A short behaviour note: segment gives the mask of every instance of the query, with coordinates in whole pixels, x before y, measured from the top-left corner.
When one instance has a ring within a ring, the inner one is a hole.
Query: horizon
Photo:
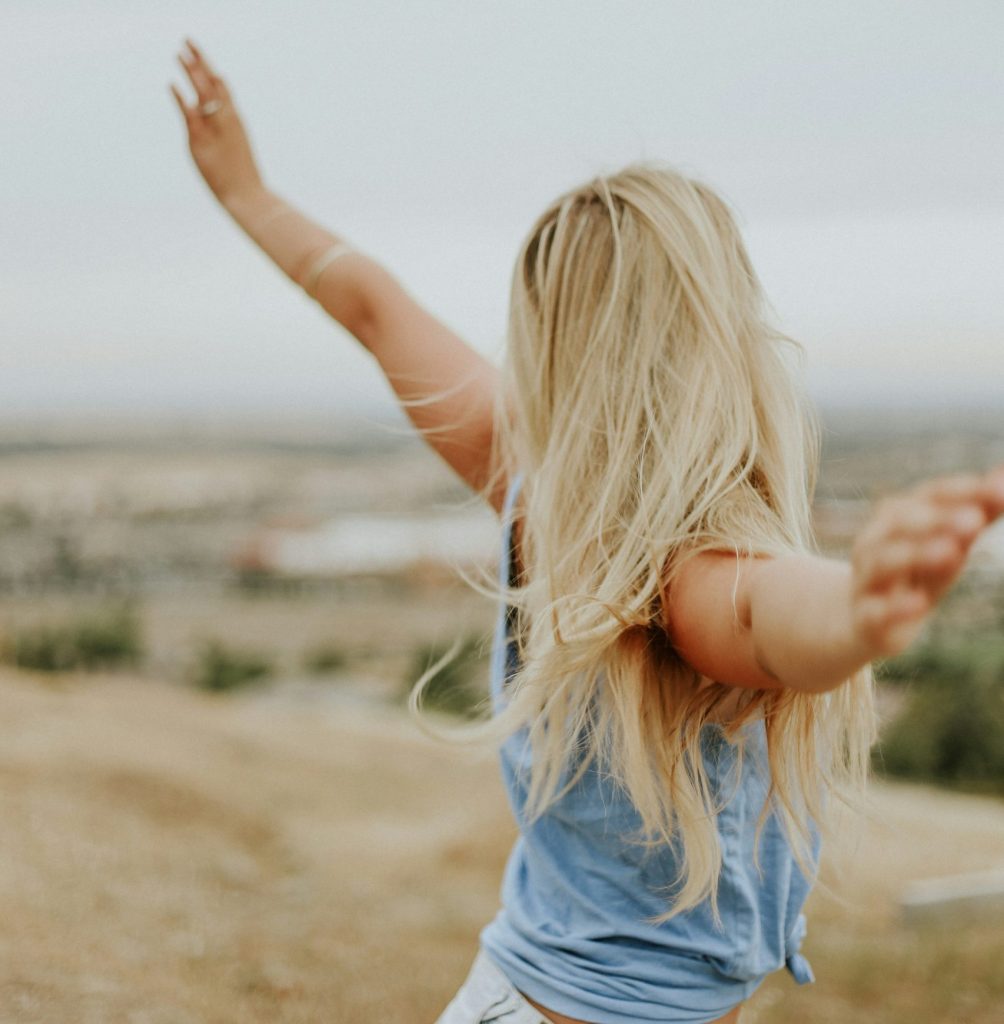
[[[294,439],[334,429],[349,430],[357,437],[370,428],[387,438],[422,440],[402,408],[391,400],[344,405],[340,408],[260,406],[219,408],[187,407],[135,409],[36,410],[14,415],[0,408],[0,442],[19,434],[28,436],[47,432],[68,433],[81,432],[89,441],[104,433],[112,440],[131,429],[160,438],[173,431],[202,435],[220,431],[245,439],[260,431],[278,431]],[[1004,441],[1004,404],[998,399],[988,399],[982,402],[945,396],[890,404],[822,402],[811,402],[825,429],[854,430],[923,428],[926,433],[969,429],[980,431],[1000,429]]]

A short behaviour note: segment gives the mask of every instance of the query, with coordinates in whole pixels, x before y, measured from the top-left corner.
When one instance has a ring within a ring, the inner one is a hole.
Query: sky
[[[475,0],[195,3],[144,5],[116,0],[2,0],[0,96],[0,410],[11,416],[60,412],[261,412],[392,410],[395,401],[374,360],[282,274],[221,209],[194,167],[169,82],[193,94],[175,55],[189,34],[226,79],[246,124],[265,181],[277,194],[386,264],[415,297],[495,361],[502,357],[511,266],[521,240],[538,213],[564,189],[640,158],[665,160],[715,186],[736,210],[753,259],[783,329],[805,345],[807,384],[820,404],[909,404],[921,401],[995,401],[1004,372],[1004,4],[989,0],[675,2],[671,0]]]

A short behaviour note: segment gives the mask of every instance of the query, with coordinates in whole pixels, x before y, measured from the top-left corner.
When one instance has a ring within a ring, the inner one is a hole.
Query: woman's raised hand
[[[902,494],[880,501],[871,519],[856,537],[852,550],[852,620],[859,639],[874,651],[877,658],[899,654],[917,638],[934,607],[963,571],[972,543],[985,528],[1004,513],[1004,465],[988,473],[942,477],[925,482]]]
[[[170,88],[185,119],[190,151],[197,167],[214,195],[222,202],[236,195],[263,187],[262,180],[254,159],[249,140],[225,82],[212,69],[201,52],[190,39],[185,39],[190,52],[179,52],[178,58],[196,92],[198,103],[188,106],[173,82]]]

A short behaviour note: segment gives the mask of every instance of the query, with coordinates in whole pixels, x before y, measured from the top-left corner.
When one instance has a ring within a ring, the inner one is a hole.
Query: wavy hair
[[[488,581],[483,591],[516,607],[518,663],[496,716],[448,731],[455,738],[497,741],[525,728],[532,758],[525,813],[534,820],[593,764],[610,775],[638,810],[646,844],[679,843],[680,869],[662,922],[710,898],[714,913],[722,858],[715,822],[719,800],[700,750],[705,727],[719,726],[742,760],[751,724],[763,725],[769,793],[757,826],[757,843],[770,810],[777,811],[802,872],[812,876],[812,824],[826,834],[831,792],[852,805],[863,791],[876,730],[870,665],[827,693],[735,687],[702,677],[676,654],[664,625],[673,582],[684,562],[701,551],[723,549],[745,557],[817,552],[810,516],[819,462],[819,424],[788,356],[804,349],[772,326],[762,289],[729,208],[711,188],[662,164],[637,163],[563,193],[540,215],[519,251],[512,279],[509,329],[493,438],[493,474],[484,495],[522,473],[521,576],[515,588]],[[417,714],[421,693],[441,662],[416,681],[409,704]]]

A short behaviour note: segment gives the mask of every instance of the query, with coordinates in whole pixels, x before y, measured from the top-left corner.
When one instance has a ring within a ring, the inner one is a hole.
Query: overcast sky
[[[371,358],[276,270],[219,208],[191,162],[169,81],[192,93],[175,56],[189,33],[228,81],[248,128],[267,184],[284,197],[385,262],[424,303],[494,359],[502,352],[510,266],[528,225],[558,191],[645,156],[667,160],[715,185],[738,210],[748,244],[784,328],[807,345],[809,384],[821,403],[1000,395],[1004,372],[1004,6],[999,0],[679,3],[668,0],[485,0],[193,3],[150,5],[104,0],[3,0],[0,129],[0,400],[4,411],[390,408],[392,395]]]

